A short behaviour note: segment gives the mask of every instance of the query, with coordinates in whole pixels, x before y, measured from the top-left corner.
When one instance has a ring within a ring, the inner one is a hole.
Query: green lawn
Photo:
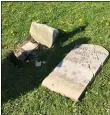
[[[110,52],[110,2],[2,2],[2,114],[5,115],[110,115],[110,60],[105,64],[102,71],[97,75],[95,80],[91,86],[89,86],[85,95],[81,101],[76,103],[67,98],[55,93],[48,90],[41,86],[42,81],[55,67],[73,47],[77,44],[85,42],[100,45],[104,47]],[[26,40],[29,35],[29,31],[32,20],[41,23],[45,22],[49,25],[55,28],[61,29],[66,32],[60,36],[57,42],[53,47],[46,51],[42,51],[42,55],[43,59],[41,59],[46,61],[46,64],[38,68],[35,67],[33,62],[26,63],[23,68],[20,69],[15,67],[6,59],[7,53],[11,50],[15,50],[17,44],[22,42],[22,41]],[[85,29],[80,28],[85,25]]]

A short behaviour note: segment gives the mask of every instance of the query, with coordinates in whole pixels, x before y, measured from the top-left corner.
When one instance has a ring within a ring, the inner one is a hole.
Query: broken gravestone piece
[[[34,50],[38,49],[38,45],[40,50],[42,48],[39,46],[46,46],[50,48],[54,42],[57,37],[59,32],[58,30],[48,26],[44,24],[37,24],[36,22],[32,22],[31,26],[30,31],[31,36],[28,38],[32,38],[29,40],[23,42],[25,43],[20,44],[20,47],[18,43],[18,47],[19,46],[14,53],[17,58],[23,61],[27,59],[28,56],[29,58],[29,54],[31,54]],[[33,40],[35,41],[32,41]]]
[[[27,43],[23,46],[22,47],[23,50],[29,53],[30,52],[34,50],[38,47],[38,44],[33,43],[29,41],[28,43]]]
[[[38,44],[34,43],[33,43],[30,41],[27,42],[22,46],[18,49],[17,50],[15,53],[15,56],[19,59],[23,61],[25,60],[30,53],[38,48]]]
[[[39,24],[35,22],[32,22],[30,29],[30,33],[33,38],[36,42],[40,43],[50,48],[56,39],[58,35],[59,31],[56,29],[48,26],[44,24]]]
[[[54,91],[63,95],[73,100],[78,101],[80,97],[88,85],[92,80],[96,74],[100,69],[103,65],[105,61],[109,55],[108,51],[104,48],[100,46],[96,45],[88,44],[83,44],[77,46],[68,53],[67,55],[48,76],[43,80],[42,84],[45,88],[46,87],[52,91]]]

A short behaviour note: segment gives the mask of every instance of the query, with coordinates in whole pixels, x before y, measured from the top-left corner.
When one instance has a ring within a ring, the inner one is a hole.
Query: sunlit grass
[[[44,88],[40,86],[42,79],[46,77],[49,73],[52,66],[59,62],[63,56],[60,56],[62,52],[58,51],[54,47],[49,53],[45,55],[48,59],[48,60],[52,58],[52,61],[49,62],[49,65],[43,66],[36,68],[33,63],[25,65],[25,68],[20,70],[16,68],[9,62],[2,60],[3,64],[2,77],[2,101],[3,99],[2,106],[2,114],[5,115],[109,115],[110,113],[110,60],[106,63],[101,72],[97,75],[95,80],[93,84],[89,86],[84,98],[81,102],[75,103],[69,99],[58,94],[51,92]],[[36,21],[37,23],[41,23],[45,22],[52,27],[60,29],[68,32],[84,24],[89,24],[84,31],[76,34],[70,38],[64,43],[61,43],[61,46],[64,46],[73,42],[79,38],[83,38],[85,37],[90,38],[89,43],[96,44],[100,45],[104,47],[110,52],[110,2],[2,2],[2,59],[4,59],[9,51],[15,49],[17,44],[27,39],[29,35],[29,31],[30,27],[32,21]]]

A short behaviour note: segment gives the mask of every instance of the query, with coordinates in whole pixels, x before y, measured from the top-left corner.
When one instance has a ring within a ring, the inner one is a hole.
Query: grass
[[[110,115],[110,60],[105,64],[102,71],[97,75],[95,80],[92,85],[88,87],[87,91],[81,102],[76,103],[67,98],[55,93],[48,90],[41,86],[42,81],[54,68],[63,58],[76,44],[85,42],[100,45],[104,47],[110,52],[110,2],[7,2],[3,1],[2,4],[2,64],[2,114],[5,115]],[[14,67],[6,58],[7,55],[10,50],[15,50],[17,44],[27,39],[29,35],[29,31],[32,20],[41,23],[45,22],[49,25],[53,27],[58,28],[66,32],[66,34],[60,36],[58,42],[51,48],[45,51],[42,51],[42,57],[47,63],[38,68],[35,67],[33,62],[26,63],[23,68],[19,69]],[[89,24],[84,29],[80,28],[85,24]]]

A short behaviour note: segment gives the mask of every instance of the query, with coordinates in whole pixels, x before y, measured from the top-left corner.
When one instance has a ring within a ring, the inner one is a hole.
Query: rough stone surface
[[[83,44],[78,46],[77,46],[68,53],[67,55],[58,65],[53,71],[54,72],[50,73],[48,77],[46,77],[42,83],[42,85],[46,87],[52,91],[54,91],[72,99],[73,100],[77,101],[80,97],[82,93],[83,93],[87,86],[99,70],[102,66],[105,61],[109,55],[108,51],[104,48],[100,46],[96,45],[88,44]]]
[[[38,47],[38,44],[33,43],[29,41],[28,43],[27,43],[23,46],[22,47],[23,50],[27,52],[30,52]]]
[[[35,22],[32,22],[30,29],[30,33],[34,40],[50,48],[55,40],[59,32],[58,30],[48,26],[44,24],[39,24]]]

